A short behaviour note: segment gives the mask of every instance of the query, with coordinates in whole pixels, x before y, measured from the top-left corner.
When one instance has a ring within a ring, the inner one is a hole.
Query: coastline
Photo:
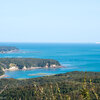
[[[13,53],[20,51],[16,49],[16,50],[4,51],[0,51],[0,55],[1,54]]]
[[[32,68],[27,68],[23,69],[25,68],[21,69],[17,69],[19,68],[13,69],[3,69],[4,72],[9,71],[14,71],[21,70],[26,71],[27,70],[40,69],[44,67],[30,67]],[[0,79],[7,77],[9,77],[7,75],[3,74],[4,75],[0,75]]]
[[[40,69],[44,67],[30,67],[30,68],[26,68],[24,65],[23,69],[21,69],[21,70],[33,70],[33,69]],[[19,70],[20,70],[20,69]]]
[[[5,75],[1,75],[0,78],[1,79],[7,77],[8,77],[8,76],[4,74]]]
[[[47,67],[49,68],[45,67],[32,67],[28,68],[24,67],[23,69],[14,68],[10,69],[3,69],[4,73],[6,71],[12,71],[23,70],[23,71],[36,69],[42,69],[46,68],[44,69],[53,68],[61,68],[65,66],[59,66],[57,67]]]
[[[24,71],[29,70],[39,69],[43,69],[54,68],[54,69],[57,68],[61,68],[65,66],[63,66],[51,67],[46,68],[48,67],[44,66],[46,67],[34,67],[26,68],[24,65],[23,69],[19,69],[15,67],[7,69],[3,69],[4,72],[9,71],[15,71],[20,70]],[[0,76],[0,79],[7,77],[8,77],[8,76],[4,74]],[[30,76],[31,76],[31,75],[30,74]],[[32,76],[33,76],[33,75],[32,74]]]
[[[51,67],[46,66],[42,67],[28,67],[28,68],[25,66],[21,69],[18,68],[18,66],[13,66],[8,69],[6,68],[7,69],[2,68],[2,69],[4,72],[7,71],[11,71],[24,70],[29,70],[38,69],[47,68],[45,69],[52,68],[61,68],[65,66],[58,66],[54,65],[56,66],[49,66]]]

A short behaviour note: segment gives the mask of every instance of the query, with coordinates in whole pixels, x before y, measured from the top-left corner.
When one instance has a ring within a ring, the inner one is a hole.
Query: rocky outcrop
[[[58,61],[51,59],[46,59],[32,58],[0,58],[0,75],[3,75],[5,71],[7,71],[8,69],[8,71],[23,70],[30,70],[40,68],[59,68],[60,67],[60,63]]]
[[[9,66],[9,68],[5,68],[4,70],[4,68],[1,70],[6,71],[7,70],[12,71],[19,70],[18,66],[16,64],[12,63],[10,63]]]
[[[62,67],[54,64],[53,64],[49,66],[51,67],[49,68],[57,68]]]

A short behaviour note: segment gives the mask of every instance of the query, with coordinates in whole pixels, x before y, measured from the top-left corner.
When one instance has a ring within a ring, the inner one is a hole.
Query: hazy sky
[[[100,0],[0,0],[0,42],[86,42],[90,43],[91,42],[95,42],[100,41]]]

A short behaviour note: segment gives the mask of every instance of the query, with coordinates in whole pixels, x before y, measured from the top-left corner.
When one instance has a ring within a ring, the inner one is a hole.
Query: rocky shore
[[[20,69],[16,66],[10,67],[9,69],[5,68],[7,69],[2,68],[2,69],[5,73],[5,71],[10,71],[23,70],[31,70],[35,69],[48,68],[60,68],[64,66],[57,66],[53,65],[49,67],[48,66],[40,67],[28,67],[28,69],[25,65],[22,69]]]

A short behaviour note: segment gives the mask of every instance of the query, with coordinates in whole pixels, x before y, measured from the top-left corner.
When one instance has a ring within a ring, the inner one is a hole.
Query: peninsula
[[[11,46],[0,46],[0,53],[2,54],[6,53],[10,53],[18,51],[19,49],[15,47]]]
[[[0,58],[0,75],[3,75],[5,71],[10,70],[8,71],[21,70],[29,70],[39,68],[59,68],[61,66],[59,62],[55,60],[51,59],[46,59],[32,58]]]

